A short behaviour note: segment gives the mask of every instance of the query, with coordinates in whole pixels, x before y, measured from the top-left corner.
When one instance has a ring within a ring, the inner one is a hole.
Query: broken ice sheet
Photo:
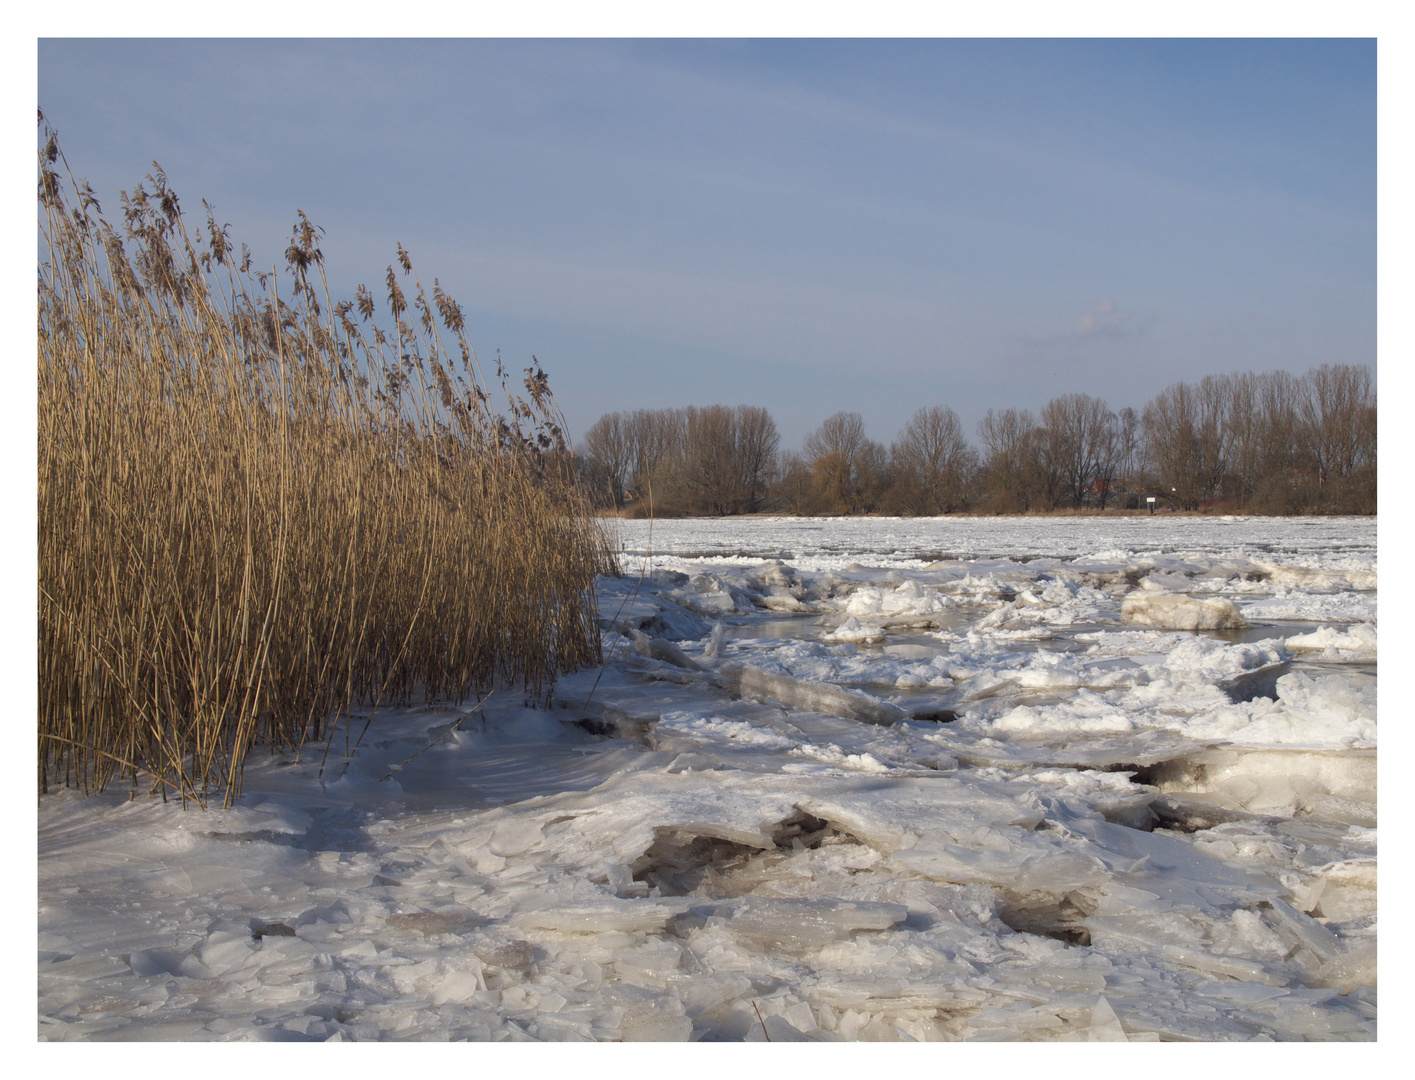
[[[731,551],[721,551],[720,524],[656,522],[649,574],[603,582],[599,597],[608,664],[561,678],[549,710],[498,699],[385,783],[378,778],[448,729],[461,713],[437,706],[382,711],[359,752],[325,771],[284,756],[251,761],[236,810],[201,813],[118,791],[87,800],[60,790],[40,802],[39,1034],[41,1039],[934,1040],[1374,1039],[1376,1010],[1375,539],[1370,521],[1197,519],[1178,524],[1116,519],[789,522],[764,518],[734,522]],[[1255,626],[1178,631],[1124,622],[1125,598],[1136,592],[1178,597],[1176,612],[1221,599]],[[640,523],[623,522],[627,545],[647,550]],[[1232,693],[1262,675],[1271,692]]]

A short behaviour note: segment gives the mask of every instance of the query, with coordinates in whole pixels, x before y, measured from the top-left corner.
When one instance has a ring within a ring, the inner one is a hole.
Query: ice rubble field
[[[341,728],[321,777],[320,754],[252,758],[239,805],[205,812],[118,789],[92,798],[61,790],[39,804],[39,1038],[53,1040],[1372,1040],[1376,1033],[1376,524],[1365,519],[671,520],[617,525],[628,577],[600,582],[607,665],[562,679],[547,711],[503,691],[449,732],[465,709],[385,709],[351,757]]]

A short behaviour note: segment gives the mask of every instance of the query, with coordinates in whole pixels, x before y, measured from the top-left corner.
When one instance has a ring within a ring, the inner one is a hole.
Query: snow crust
[[[1118,519],[655,522],[652,555],[637,523],[619,523],[629,575],[599,583],[606,666],[562,677],[547,709],[503,689],[472,715],[440,705],[382,710],[356,753],[344,757],[342,728],[321,771],[322,752],[252,759],[239,805],[202,811],[138,793],[53,791],[39,805],[39,1038],[47,1040],[375,1040],[1088,1041],[1374,1039],[1376,1032],[1376,543],[1371,520]]]

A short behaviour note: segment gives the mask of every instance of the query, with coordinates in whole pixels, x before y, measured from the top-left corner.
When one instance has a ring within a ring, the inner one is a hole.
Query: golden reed
[[[385,280],[388,316],[380,323],[373,295],[361,285],[353,302],[330,300],[316,228],[299,212],[282,272],[255,270],[205,204],[205,225],[191,233],[160,167],[123,200],[122,233],[107,222],[89,185],[75,181],[41,113],[38,313],[39,782],[101,789],[117,776],[203,804],[216,791],[228,802],[240,793],[244,756],[258,741],[278,750],[332,743],[344,717],[342,749],[350,749],[349,708],[425,698],[458,702],[498,687],[519,687],[529,697],[546,696],[557,674],[600,660],[593,575],[613,568],[613,558],[577,487],[560,415],[538,363],[514,389],[497,358],[504,410],[494,408],[458,307],[435,282],[429,300],[400,244]]]

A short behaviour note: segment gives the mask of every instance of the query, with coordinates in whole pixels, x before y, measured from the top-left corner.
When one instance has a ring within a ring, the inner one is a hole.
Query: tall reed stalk
[[[254,743],[294,749],[333,739],[350,706],[432,699],[459,701],[502,685],[546,695],[557,674],[600,659],[592,580],[613,558],[575,483],[560,416],[538,363],[513,390],[498,356],[496,372],[508,405],[497,411],[468,340],[461,308],[434,282],[430,300],[401,245],[385,279],[388,316],[381,321],[368,288],[337,304],[329,296],[317,229],[299,211],[281,272],[255,271],[205,204],[205,226],[192,232],[160,167],[123,200],[122,232],[108,224],[89,185],[75,181],[46,123],[39,163],[40,247],[38,283],[39,781],[101,789],[120,775],[202,803],[215,791],[228,802],[240,792],[243,760]]]

